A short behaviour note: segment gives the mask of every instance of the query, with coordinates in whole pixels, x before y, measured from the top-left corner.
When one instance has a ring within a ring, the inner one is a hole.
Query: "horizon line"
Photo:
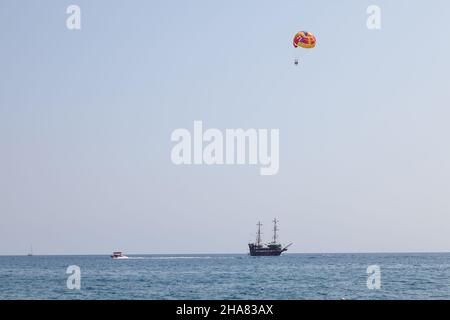
[[[353,252],[291,252],[283,253],[283,255],[302,254],[307,255],[332,254],[446,254],[450,253],[450,251],[363,251],[355,251]],[[249,255],[249,253],[223,253],[211,253],[213,252],[199,253],[195,253],[125,253],[130,256],[143,255],[163,255],[167,256],[174,255],[174,256],[187,255],[193,256],[198,255]],[[37,254],[33,253],[32,256],[99,256],[112,255],[109,253],[95,253],[73,254]],[[28,256],[30,255],[27,252],[26,254],[0,254],[0,257],[15,256],[13,257]]]

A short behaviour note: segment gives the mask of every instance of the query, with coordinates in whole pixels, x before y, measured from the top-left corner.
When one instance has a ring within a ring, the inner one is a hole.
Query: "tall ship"
[[[278,225],[277,227],[278,220],[275,218],[273,221],[273,237],[271,242],[266,244],[262,243],[261,234],[261,226],[262,226],[261,222],[257,222],[257,230],[256,239],[255,243],[248,243],[249,249],[249,254],[252,256],[280,256],[282,252],[287,251],[287,248],[293,243],[291,243],[284,247],[278,242]]]

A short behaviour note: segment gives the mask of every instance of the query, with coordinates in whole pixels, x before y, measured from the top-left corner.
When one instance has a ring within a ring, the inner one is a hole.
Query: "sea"
[[[0,299],[140,299],[155,299],[159,300],[174,299],[284,299],[358,300],[403,299],[450,299],[450,253],[398,253],[318,254],[304,254],[286,253],[278,257],[253,257],[243,254],[162,255],[131,255],[129,259],[113,260],[107,255],[61,256],[0,256]]]

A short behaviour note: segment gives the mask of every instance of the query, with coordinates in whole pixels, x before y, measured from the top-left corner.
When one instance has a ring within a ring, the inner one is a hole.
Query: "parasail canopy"
[[[311,33],[306,31],[299,31],[294,37],[293,41],[293,45],[296,49],[298,47],[307,48],[314,48],[316,44],[316,40],[315,36]]]

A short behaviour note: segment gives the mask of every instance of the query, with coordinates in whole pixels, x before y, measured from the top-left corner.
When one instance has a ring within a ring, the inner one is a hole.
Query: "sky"
[[[167,1],[1,0],[0,9],[0,254],[26,254],[32,244],[35,254],[108,254],[118,249],[128,253],[247,253],[247,243],[254,240],[257,220],[263,223],[263,238],[269,241],[272,218],[279,218],[281,243],[293,242],[290,253],[450,251],[450,108],[450,27],[448,16],[450,1],[356,1],[241,1],[171,0]],[[261,176],[255,165],[173,165],[171,133],[178,128],[192,129],[194,121],[201,120],[205,128],[251,128],[280,129],[280,163],[277,175]],[[292,48],[292,37],[300,30],[313,31],[318,45],[312,50]],[[67,7],[73,3],[81,7],[81,30],[66,29]],[[381,8],[381,30],[368,30],[366,7],[375,4]],[[300,66],[293,65],[293,57],[300,57]]]

